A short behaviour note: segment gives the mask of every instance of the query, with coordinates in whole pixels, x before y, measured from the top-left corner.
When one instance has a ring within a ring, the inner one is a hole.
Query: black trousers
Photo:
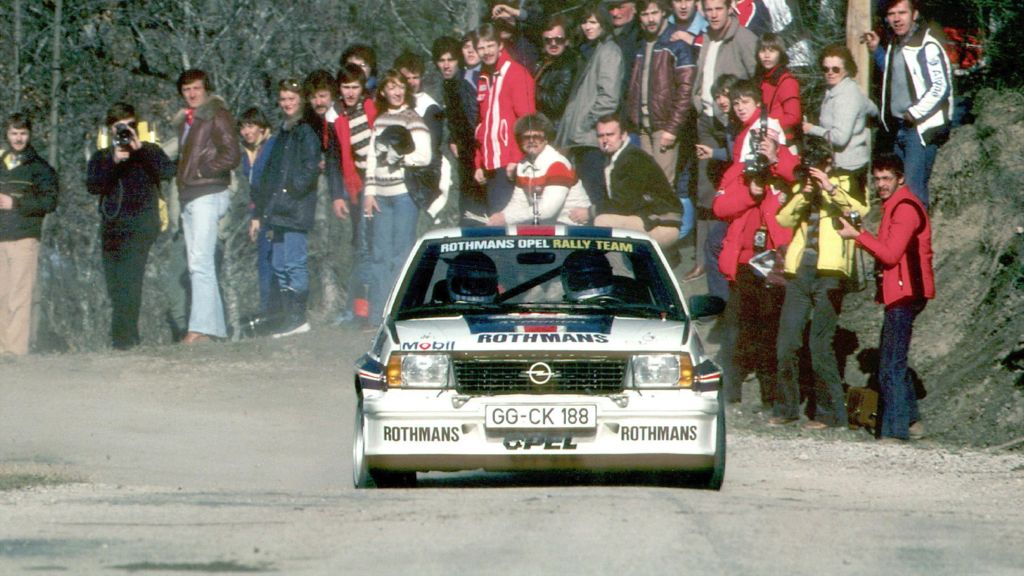
[[[102,259],[108,294],[112,306],[111,327],[111,341],[114,348],[127,349],[140,343],[138,324],[146,264],[151,247],[158,234],[158,230],[129,230],[110,228],[105,228],[102,233],[103,248]]]
[[[724,326],[719,358],[723,373],[723,385],[728,402],[739,402],[742,397],[742,384],[749,372],[754,372],[759,380],[762,403],[770,407],[775,400],[777,371],[776,352],[776,343],[779,327],[779,318],[785,294],[785,288],[765,285],[765,280],[758,275],[746,264],[739,266],[735,281],[729,284],[729,298],[723,317]]]

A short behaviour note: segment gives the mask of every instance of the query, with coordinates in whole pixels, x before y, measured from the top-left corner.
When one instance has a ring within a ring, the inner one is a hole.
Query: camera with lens
[[[816,168],[826,173],[832,161],[832,153],[827,147],[820,145],[816,145],[816,141],[812,141],[806,148],[801,158],[801,162],[793,171],[795,180],[800,183],[801,189],[808,184],[811,184],[814,192],[818,191],[820,187],[819,183],[811,176],[810,169]]]
[[[114,147],[129,148],[134,137],[134,133],[130,126],[126,123],[118,123],[114,125],[113,132],[113,143]]]

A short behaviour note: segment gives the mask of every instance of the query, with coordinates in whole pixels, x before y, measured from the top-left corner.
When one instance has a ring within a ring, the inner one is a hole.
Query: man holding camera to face
[[[111,342],[115,349],[126,350],[140,343],[138,324],[144,274],[150,248],[160,232],[158,204],[161,181],[175,176],[175,165],[157,144],[140,141],[135,111],[131,105],[118,101],[107,110],[105,122],[109,130],[112,145],[94,152],[87,169],[87,190],[99,197],[98,207],[101,217],[102,260],[108,294],[112,305]]]
[[[832,344],[843,300],[843,280],[851,277],[854,269],[855,242],[838,235],[838,218],[862,216],[869,210],[864,191],[852,186],[848,175],[831,175],[833,166],[831,151],[823,139],[813,139],[808,142],[801,164],[795,171],[796,184],[792,196],[775,217],[779,224],[794,231],[793,238],[786,252],[784,270],[787,279],[777,341],[777,392],[770,424],[786,424],[798,421],[800,397],[799,382],[799,353],[803,343],[804,327],[810,321],[809,345],[814,377],[814,401],[809,413],[811,420],[803,425],[804,429],[817,430],[847,425],[847,417],[842,382]]]

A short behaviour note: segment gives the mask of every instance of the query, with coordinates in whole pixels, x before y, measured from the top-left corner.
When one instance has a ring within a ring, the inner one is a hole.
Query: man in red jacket
[[[480,121],[476,129],[477,146],[474,178],[480,184],[486,186],[488,207],[491,213],[500,211],[508,204],[514,188],[513,177],[516,164],[523,159],[523,154],[513,136],[515,123],[520,117],[535,113],[535,85],[532,76],[523,66],[511,59],[496,27],[489,22],[479,27],[476,47],[482,61],[482,67],[478,83],[477,99],[479,104]]]
[[[885,305],[880,347],[879,379],[881,388],[880,425],[876,433],[881,440],[895,442],[923,436],[924,429],[920,419],[914,387],[908,375],[907,360],[914,319],[935,295],[930,222],[924,205],[905,184],[903,163],[898,156],[887,154],[874,158],[872,171],[874,184],[883,205],[883,214],[877,236],[857,229],[845,219],[840,219],[843,228],[838,233],[845,238],[855,238],[858,244],[872,254],[882,272],[877,300]]]

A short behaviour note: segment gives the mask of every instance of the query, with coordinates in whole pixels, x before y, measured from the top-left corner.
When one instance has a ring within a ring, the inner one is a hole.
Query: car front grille
[[[544,394],[567,393],[601,395],[622,392],[627,362],[625,358],[604,357],[600,358],[485,358],[476,357],[453,360],[457,391],[462,394],[485,395],[523,393]],[[530,377],[532,368],[534,372],[534,381]],[[551,377],[544,381],[547,374]]]

